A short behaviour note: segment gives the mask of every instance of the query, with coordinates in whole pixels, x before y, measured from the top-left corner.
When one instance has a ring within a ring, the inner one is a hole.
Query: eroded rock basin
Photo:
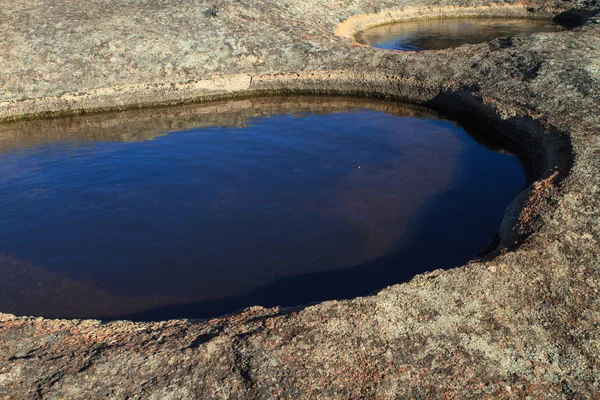
[[[530,398],[534,399],[599,398],[600,389],[599,205],[600,65],[600,21],[596,2],[566,2],[532,1],[525,3],[447,2],[437,7],[422,1],[356,0],[349,2],[203,1],[184,0],[107,2],[5,0],[2,4],[3,24],[0,30],[0,119],[5,120],[116,109],[272,93],[306,93],[380,96],[429,105],[466,121],[494,126],[499,136],[512,143],[527,172],[529,186],[512,203],[501,226],[498,250],[462,267],[420,274],[410,281],[384,289],[376,295],[288,309],[254,307],[216,319],[147,322],[42,319],[0,313],[0,398],[143,398],[258,399]],[[353,43],[354,33],[390,20],[467,16],[551,19],[583,6],[579,27],[567,32],[526,35],[443,51],[382,51]],[[134,141],[136,135],[125,135],[108,115],[100,123],[109,128],[105,138],[121,136]],[[152,125],[158,128],[165,114],[155,111]],[[181,123],[157,131],[190,129]],[[29,133],[45,136],[33,121]],[[56,293],[69,290],[56,282]],[[204,12],[218,5],[216,16]],[[90,115],[75,123],[84,126]]]
[[[443,18],[412,21],[397,22],[374,27],[356,35],[358,42],[378,48],[394,50],[412,51],[448,49],[466,44],[475,44],[498,38],[531,33],[554,32],[565,30],[560,25],[547,21],[516,19],[478,18]]]
[[[144,111],[99,117],[7,125],[0,137],[0,186],[4,195],[0,204],[3,288],[0,309],[14,313],[49,317],[159,319],[217,316],[250,306],[291,306],[329,299],[352,298],[410,278],[435,266],[447,268],[461,265],[492,241],[509,201],[524,187],[524,177],[517,159],[489,140],[482,145],[458,126],[423,108],[376,101],[306,98],[272,98],[169,109],[163,112]]]

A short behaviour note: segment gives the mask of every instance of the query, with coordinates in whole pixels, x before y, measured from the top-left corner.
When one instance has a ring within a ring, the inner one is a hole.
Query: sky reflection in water
[[[378,48],[393,50],[413,51],[430,50],[438,50],[456,47],[466,44],[473,44],[485,42],[500,37],[514,36],[520,34],[562,31],[562,26],[546,21],[537,21],[517,19],[498,19],[468,18],[451,19],[436,19],[402,22],[378,26],[361,33],[357,37],[358,42]]]
[[[430,269],[461,265],[492,240],[507,205],[522,188],[525,180],[518,161],[512,156],[488,150],[455,125],[421,109],[388,103],[331,99],[294,98],[231,102],[207,105],[49,121],[34,121],[0,127],[0,254],[3,292],[0,296],[0,311],[56,317],[114,317],[126,315],[141,319],[214,316],[250,305],[288,305],[364,294]]]

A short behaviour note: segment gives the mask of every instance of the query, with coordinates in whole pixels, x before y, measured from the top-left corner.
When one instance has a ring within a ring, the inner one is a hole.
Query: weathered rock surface
[[[528,398],[600,398],[600,26],[592,3],[532,2],[525,5],[477,1],[413,2],[377,1],[370,0],[281,2],[273,0],[179,1],[111,0],[88,2],[68,0],[2,0],[0,10],[0,118],[7,119],[265,93],[315,93],[375,95],[425,104],[505,139],[523,161],[531,184],[512,204],[500,229],[498,247],[487,257],[453,270],[430,272],[366,298],[330,302],[289,310],[252,308],[235,315],[207,321],[174,321],[150,323],[49,320],[0,314],[0,398]],[[550,16],[572,7],[584,9],[583,25],[571,31],[502,39],[440,52],[400,53],[370,49],[333,34],[350,35],[355,29],[392,18],[460,14]],[[378,14],[353,20],[340,27],[339,23],[359,14]]]

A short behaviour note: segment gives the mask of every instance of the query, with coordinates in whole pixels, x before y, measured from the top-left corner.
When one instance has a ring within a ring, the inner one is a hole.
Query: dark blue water
[[[401,22],[374,27],[357,35],[357,40],[361,43],[384,49],[409,51],[438,50],[456,47],[466,44],[473,44],[485,42],[497,38],[532,33],[560,31],[564,29],[560,25],[547,21],[541,21],[517,19],[454,18],[435,19]]]
[[[225,115],[216,125],[159,134],[151,117],[143,124],[131,122],[136,142],[119,141],[127,130],[127,115],[115,126],[102,121],[91,125],[44,128],[43,123],[23,134],[15,124],[0,143],[0,269],[4,268],[0,311],[56,317],[136,318],[143,319],[214,316],[252,305],[290,305],[366,294],[428,270],[453,267],[466,262],[493,239],[507,205],[523,187],[525,178],[515,157],[486,149],[459,127],[447,121],[384,103],[374,103],[371,109],[322,104],[316,111],[306,106],[296,114],[293,105],[267,110],[254,104],[242,115],[216,110],[209,115]],[[173,111],[168,124],[176,131],[182,117]],[[201,120],[182,125],[211,125]]]

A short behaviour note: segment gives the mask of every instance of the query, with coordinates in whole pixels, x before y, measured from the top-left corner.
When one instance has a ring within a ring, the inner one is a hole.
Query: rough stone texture
[[[200,0],[108,0],[93,2],[65,0],[3,0],[0,8],[0,117],[7,119],[265,93],[314,93],[375,95],[421,103],[501,137],[521,157],[531,184],[512,204],[499,231],[498,247],[486,257],[449,271],[436,270],[368,297],[283,310],[255,307],[238,314],[208,321],[174,321],[150,323],[49,320],[0,314],[0,397],[9,398],[461,398],[600,398],[600,20],[592,16],[595,2],[540,2],[491,7],[484,1],[410,2],[424,9],[404,9],[408,18],[462,13],[444,5],[479,6],[479,15],[551,15],[572,7],[585,8],[583,25],[571,31],[510,38],[438,52],[400,53],[371,49],[334,34],[350,35],[361,20],[339,27],[340,22],[364,13],[370,24],[396,18],[407,3],[387,0],[303,1],[250,0],[207,2]]]

